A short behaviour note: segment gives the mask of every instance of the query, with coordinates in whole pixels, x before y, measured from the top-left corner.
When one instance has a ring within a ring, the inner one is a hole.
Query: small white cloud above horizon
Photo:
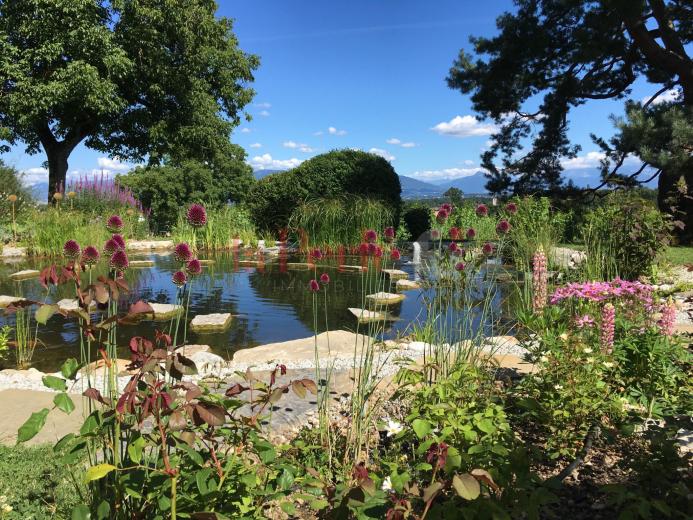
[[[347,134],[347,130],[338,129],[334,126],[330,126],[327,131],[329,135],[333,135],[342,136]]]
[[[396,158],[396,157],[388,152],[387,150],[382,149],[373,147],[368,152],[379,156],[391,162],[397,159]]]
[[[267,153],[262,155],[253,157],[249,162],[249,163],[254,170],[272,169],[273,170],[285,170],[293,168],[301,164],[303,160],[297,158],[293,158],[282,160],[273,158],[271,154]]]
[[[272,107],[271,103],[266,102],[262,102],[260,103],[256,103],[254,106],[258,108],[267,110],[268,109]]]
[[[495,125],[480,122],[475,117],[470,115],[462,116],[457,115],[448,122],[440,122],[431,129],[441,135],[448,135],[460,138],[478,136],[483,136],[493,134],[496,130]]]
[[[304,143],[298,143],[290,140],[283,143],[284,148],[296,149],[302,152],[307,153],[311,153],[315,151],[313,148]]]
[[[399,146],[403,148],[411,148],[416,147],[416,143],[412,142],[403,142],[402,140],[393,137],[386,140],[386,143],[393,145]]]
[[[241,133],[245,133],[246,134],[251,132],[251,129],[247,127],[242,127],[240,130]]]
[[[595,151],[591,151],[583,155],[570,159],[565,159],[561,161],[561,165],[566,172],[570,170],[591,169],[601,167],[601,161],[606,157],[603,152]],[[633,155],[629,155],[624,161],[624,166],[632,166],[642,164],[642,161]]]
[[[678,102],[681,95],[681,91],[676,88],[668,90],[661,94],[651,102],[652,105],[656,105],[661,104],[667,102]],[[651,96],[647,96],[642,98],[641,103],[645,104],[650,100]]]
[[[99,167],[104,170],[121,171],[130,171],[133,167],[132,165],[124,163],[117,159],[105,158],[98,158],[97,163]]]
[[[267,110],[263,110],[259,112],[259,115],[264,117],[268,117],[270,116],[270,112]]]
[[[255,148],[255,149],[263,147],[261,143],[253,143],[248,146],[251,148]]]

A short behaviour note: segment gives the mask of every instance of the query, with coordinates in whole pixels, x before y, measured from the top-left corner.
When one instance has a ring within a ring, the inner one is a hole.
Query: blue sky
[[[489,124],[475,121],[468,97],[449,89],[444,80],[460,48],[469,49],[468,36],[494,34],[496,16],[513,7],[509,0],[472,1],[468,0],[355,0],[345,1],[291,0],[220,0],[219,15],[235,18],[235,31],[244,50],[260,55],[261,65],[255,76],[256,99],[247,109],[253,120],[236,129],[231,139],[246,148],[249,163],[256,169],[281,169],[291,167],[316,154],[336,148],[351,147],[379,153],[390,160],[398,173],[427,181],[459,178],[478,171],[479,157],[492,129]],[[568,176],[577,176],[598,165],[597,148],[590,142],[589,132],[607,136],[614,133],[608,115],[622,112],[623,102],[597,101],[575,110],[571,118],[571,139],[584,147],[580,158],[568,164]],[[103,170],[115,173],[130,168],[80,145],[70,158],[71,175]],[[28,173],[27,180],[33,183],[48,177],[41,168],[44,155],[26,156],[22,147],[16,147],[3,159]],[[634,89],[632,98],[640,99],[653,90],[643,83]]]

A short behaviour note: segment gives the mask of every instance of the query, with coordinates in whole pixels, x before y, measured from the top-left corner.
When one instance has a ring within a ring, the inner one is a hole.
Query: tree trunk
[[[693,244],[693,159],[689,159],[683,168],[672,171],[663,170],[658,180],[658,203],[660,210],[673,216],[674,220],[682,223],[684,227],[675,229],[675,235],[681,244]]]
[[[47,157],[49,170],[48,191],[48,204],[54,201],[53,197],[55,193],[64,191],[65,187],[68,164],[69,151],[64,146],[53,146],[45,149]]]

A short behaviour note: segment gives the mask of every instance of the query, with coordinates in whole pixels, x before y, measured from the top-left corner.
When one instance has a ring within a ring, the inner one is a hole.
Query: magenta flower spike
[[[534,290],[533,297],[533,309],[535,312],[539,312],[545,307],[547,298],[547,260],[542,247],[540,246],[533,258],[533,286]]]
[[[109,263],[112,268],[119,272],[125,271],[129,266],[129,260],[125,252],[121,250],[117,250],[119,251],[114,252],[110,259]]]
[[[613,350],[615,326],[615,309],[612,303],[607,303],[602,307],[601,337],[600,335],[602,353],[611,354]]]
[[[82,255],[82,260],[85,264],[92,265],[97,263],[100,257],[99,251],[93,246],[88,246],[83,249]]]
[[[321,284],[326,285],[330,283],[330,278],[328,274],[329,273],[322,273],[320,277],[320,283],[323,283]]]

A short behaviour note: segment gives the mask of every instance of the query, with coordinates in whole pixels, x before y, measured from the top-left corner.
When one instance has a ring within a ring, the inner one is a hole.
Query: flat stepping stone
[[[215,264],[215,260],[209,259],[200,259],[199,262],[202,265],[213,265]]]
[[[185,356],[191,356],[196,354],[200,352],[211,352],[211,347],[208,345],[195,344],[193,345],[185,345],[175,350]]]
[[[36,270],[27,269],[10,274],[10,278],[14,280],[23,280],[40,277],[40,271]]]
[[[394,321],[394,318],[391,317],[386,313],[357,308],[349,308],[348,310],[358,319],[359,323],[368,323],[380,321]]]
[[[15,258],[27,256],[27,247],[18,247],[4,246],[1,251],[0,256],[4,258]]]
[[[348,272],[365,272],[369,269],[365,266],[357,265],[340,265],[337,270]]]
[[[232,316],[230,313],[215,313],[207,315],[198,315],[193,318],[190,325],[192,331],[199,332],[222,332],[231,324]]]
[[[317,266],[313,263],[304,263],[294,262],[290,262],[286,264],[287,269],[300,270],[308,270],[313,269]]]
[[[421,288],[420,283],[406,279],[399,279],[396,283],[396,290],[401,291],[417,290]]]
[[[143,251],[158,250],[171,249],[175,246],[172,240],[151,240],[149,241],[127,241],[126,248],[131,251]]]
[[[396,269],[382,269],[382,273],[390,277],[391,280],[393,280],[408,279],[409,275],[404,271]]]
[[[64,312],[77,311],[80,307],[77,299],[62,299],[56,303],[60,310]],[[89,306],[90,310],[96,309],[97,305],[96,301],[92,300]]]
[[[153,311],[154,312],[149,315],[153,315],[153,320],[158,321],[167,320],[177,316],[177,315],[183,311],[183,306],[179,305],[171,304],[151,303],[151,301],[149,304]]]
[[[23,300],[25,298],[4,295],[0,295],[0,308],[4,308],[8,307],[13,304]]]
[[[136,268],[143,268],[154,267],[155,264],[153,260],[131,260],[129,263],[129,267]]]
[[[367,300],[376,305],[393,305],[402,302],[405,298],[405,296],[401,294],[390,293],[384,292],[380,292],[372,294],[366,296]]]

